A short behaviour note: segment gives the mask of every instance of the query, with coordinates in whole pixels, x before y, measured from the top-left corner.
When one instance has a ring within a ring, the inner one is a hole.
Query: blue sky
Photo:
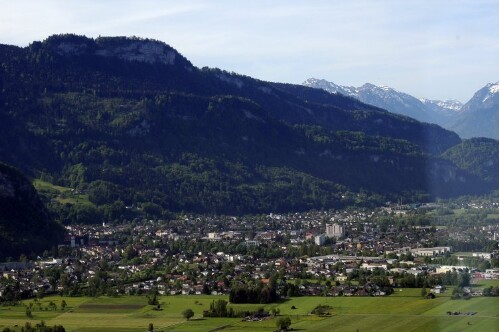
[[[76,33],[92,37],[121,35],[146,37],[161,40],[175,48],[197,66],[217,67],[264,80],[299,84],[309,77],[323,78],[339,84],[358,86],[366,82],[387,86],[421,97],[436,99],[456,99],[465,102],[486,83],[499,81],[499,0],[436,0],[430,1],[394,0],[264,1],[260,0],[244,1],[227,0],[207,1],[168,1],[88,0],[82,1],[60,0],[0,0],[0,43],[25,46],[34,40],[42,40],[55,33]]]

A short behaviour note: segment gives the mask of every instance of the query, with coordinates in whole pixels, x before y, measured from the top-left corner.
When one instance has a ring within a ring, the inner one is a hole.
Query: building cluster
[[[114,225],[72,225],[67,227],[67,235],[55,256],[48,252],[34,262],[13,262],[0,264],[0,297],[13,282],[24,296],[35,296],[41,293],[79,294],[83,291],[108,292],[112,294],[139,294],[153,291],[163,295],[186,294],[227,294],[234,285],[253,283],[268,283],[272,275],[279,275],[278,291],[285,296],[291,290],[292,294],[313,295],[386,295],[390,288],[405,285],[400,283],[403,278],[417,282],[417,278],[456,272],[471,272],[475,278],[499,279],[499,270],[493,263],[498,251],[476,252],[466,258],[486,263],[483,269],[467,265],[434,263],[451,257],[453,247],[433,245],[453,232],[453,228],[437,228],[423,225],[417,226],[401,222],[398,215],[385,209],[341,211],[312,211],[304,213],[275,214],[241,217],[184,215],[175,220],[165,221],[150,220]],[[475,237],[480,233],[485,237],[496,231],[494,227],[483,226],[469,229]],[[382,276],[383,283],[373,281],[373,276]]]

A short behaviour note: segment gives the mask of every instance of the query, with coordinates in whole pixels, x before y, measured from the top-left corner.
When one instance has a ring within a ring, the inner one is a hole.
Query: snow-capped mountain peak
[[[429,107],[425,102],[405,93],[385,85],[377,85],[370,83],[366,83],[358,88],[338,85],[334,83],[319,79],[312,78],[304,82],[303,85],[316,88],[320,88],[331,93],[339,93],[356,98],[365,103],[373,105],[387,110],[391,112],[400,114],[412,117],[420,121],[444,124],[447,120],[449,110],[441,110],[446,106],[437,106],[436,103],[447,103],[456,109],[463,105],[458,102],[453,103],[447,102],[433,101]]]
[[[486,85],[485,89],[487,89],[488,90],[483,99],[482,102],[484,102],[490,98],[497,93],[499,93],[499,82],[495,82],[497,83],[490,83]]]
[[[487,86],[489,90],[490,93],[498,93],[499,91],[499,82],[495,82],[497,83],[489,83]]]
[[[475,93],[471,99],[463,106],[463,111],[470,112],[468,111],[473,111],[476,109],[481,108],[480,104],[483,104],[484,107],[496,107],[499,102],[499,82],[494,83],[489,83]]]
[[[419,100],[428,107],[433,109],[434,111],[439,112],[445,112],[456,113],[461,111],[463,105],[460,101],[451,99],[447,100],[432,100],[423,98]]]
[[[388,86],[384,85],[378,85],[370,83],[366,83],[360,88],[367,89],[377,90],[384,91],[388,91],[399,92],[394,89]]]
[[[488,137],[496,139],[499,139],[499,82],[494,83],[489,83],[475,93],[473,97],[463,106],[459,115],[451,124],[450,128],[455,131],[463,137]]]
[[[348,96],[357,98],[357,90],[355,87],[345,86],[338,85],[334,83],[323,79],[310,78],[303,82],[302,85],[315,88],[319,88],[324,90],[330,93],[337,94],[337,93],[342,94]]]
[[[325,80],[309,79],[302,84],[314,88],[320,88],[332,93],[339,93],[356,98],[362,102],[376,106],[392,112],[408,116],[420,121],[435,123],[457,132],[460,136],[465,138],[482,136],[499,139],[499,82],[488,84],[476,92],[472,98],[464,105],[458,100],[442,100],[418,99],[410,95],[384,85],[379,86],[371,83],[366,83],[358,88],[338,85]]]

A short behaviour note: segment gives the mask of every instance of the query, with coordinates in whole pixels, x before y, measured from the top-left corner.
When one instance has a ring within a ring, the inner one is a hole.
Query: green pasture
[[[491,287],[489,286],[495,287],[499,287],[499,279],[473,279],[472,282],[472,287]]]
[[[78,194],[74,192],[70,188],[59,186],[53,184],[36,178],[33,182],[33,186],[35,187],[37,191],[54,199],[62,204],[90,205],[93,205],[88,199],[88,194]]]
[[[481,297],[464,300],[452,300],[447,296],[439,296],[432,300],[421,299],[420,289],[404,289],[388,297],[298,297],[267,305],[247,304],[228,305],[236,311],[255,310],[263,306],[267,311],[277,307],[282,315],[290,316],[292,320],[292,328],[296,331],[459,331],[499,331],[499,298]],[[164,296],[159,299],[161,310],[155,310],[155,306],[148,305],[145,296],[128,296],[115,298],[105,297],[92,298],[86,297],[77,298],[55,297],[43,298],[39,305],[30,300],[22,302],[27,306],[32,303],[33,319],[26,318],[26,307],[22,305],[0,307],[0,328],[18,326],[18,332],[27,320],[34,324],[44,320],[47,325],[61,324],[70,332],[97,332],[112,331],[137,332],[146,331],[149,323],[153,323],[156,332],[163,331],[259,331],[266,332],[275,330],[275,318],[257,322],[245,322],[237,318],[202,318],[202,311],[208,309],[211,302],[221,298],[227,300],[226,296]],[[319,317],[309,313],[319,304],[332,306],[331,316]],[[193,309],[195,316],[187,322],[180,313],[187,308]],[[58,306],[56,311],[45,310],[51,300]],[[476,313],[475,315],[448,315],[447,312]],[[60,309],[62,298],[68,303],[65,310]]]

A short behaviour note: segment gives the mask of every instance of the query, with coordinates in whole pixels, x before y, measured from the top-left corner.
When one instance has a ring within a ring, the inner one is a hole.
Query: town
[[[32,262],[25,257],[0,264],[0,298],[7,302],[53,294],[68,296],[111,296],[144,294],[149,295],[213,295],[230,294],[231,290],[243,287],[272,287],[277,297],[283,298],[293,296],[386,296],[401,288],[420,288],[430,297],[445,291],[447,286],[454,286],[455,297],[498,295],[498,288],[473,288],[471,281],[475,279],[499,279],[498,222],[488,214],[498,211],[498,202],[452,203],[409,205],[392,204],[374,209],[352,209],[341,211],[311,211],[304,213],[274,214],[238,217],[184,214],[173,220],[136,220],[120,224],[68,225],[65,241]],[[462,219],[475,219],[475,223],[458,221]]]

